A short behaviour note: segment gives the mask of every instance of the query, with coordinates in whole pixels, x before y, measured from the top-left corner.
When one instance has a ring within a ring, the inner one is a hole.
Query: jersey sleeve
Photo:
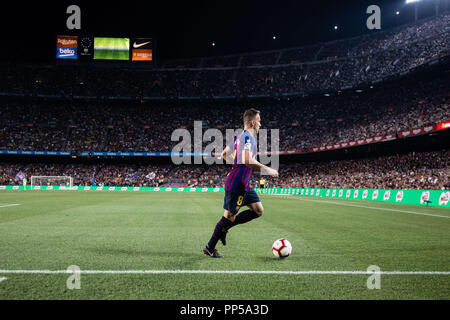
[[[243,149],[245,150],[249,150],[251,153],[253,149],[253,142],[250,136],[249,135],[245,135],[244,138],[243,145]]]
[[[233,141],[231,142],[226,146],[228,147],[232,150],[234,150],[234,143],[236,142]]]

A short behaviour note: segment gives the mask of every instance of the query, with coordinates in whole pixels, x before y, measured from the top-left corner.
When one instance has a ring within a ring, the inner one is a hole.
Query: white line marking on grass
[[[437,217],[450,219],[450,216],[445,216],[433,214],[425,213],[410,211],[395,209],[385,208],[366,206],[344,203],[333,201],[316,200],[300,198],[294,198],[296,199],[304,201],[317,202],[326,203],[336,205],[348,206],[355,207],[371,209],[378,210],[399,212],[412,214],[430,216]]]
[[[0,208],[2,207],[6,207],[17,206],[21,204],[7,204],[1,205],[0,203]]]
[[[314,271],[286,271],[264,270],[80,270],[79,274],[258,274],[281,275],[359,275],[374,274],[374,272],[362,271],[320,271],[322,270]],[[7,274],[72,274],[73,272],[69,270],[0,270],[0,273]],[[450,271],[380,271],[379,273],[383,275],[450,275]]]
[[[8,279],[5,277],[0,277],[0,282],[2,282]]]

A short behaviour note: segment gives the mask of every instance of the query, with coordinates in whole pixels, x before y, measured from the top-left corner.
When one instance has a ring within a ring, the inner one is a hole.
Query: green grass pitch
[[[125,38],[108,38],[98,37],[94,39],[94,59],[105,60],[129,60],[129,39]],[[106,49],[100,49],[101,47]]]
[[[327,200],[308,197],[262,195],[265,214],[260,218],[229,230],[227,246],[216,246],[225,259],[213,259],[203,255],[201,249],[209,239],[215,225],[223,213],[223,193],[52,191],[0,191],[0,293],[0,299],[246,299],[450,299],[450,274],[380,274],[380,289],[368,290],[367,285],[368,274],[248,274],[227,272],[234,270],[275,271],[366,271],[369,265],[378,265],[382,271],[450,271],[450,220],[449,209],[343,200]],[[161,274],[81,274],[81,289],[68,290],[66,283],[71,274],[18,274],[4,271],[21,270],[65,270],[73,264],[84,270],[161,270]],[[283,236],[293,244],[293,254],[285,259],[276,259],[271,252],[272,243]],[[163,273],[169,270],[220,270],[226,272],[221,274],[199,273],[195,274]],[[394,209],[399,211],[373,209],[369,207]]]
[[[121,51],[101,50],[95,50],[94,53],[94,59],[99,60],[129,60],[129,51]]]

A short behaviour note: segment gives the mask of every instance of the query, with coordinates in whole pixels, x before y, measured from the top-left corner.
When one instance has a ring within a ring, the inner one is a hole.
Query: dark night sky
[[[412,21],[414,17],[413,5],[405,5],[405,0],[311,1],[231,1],[176,1],[172,0],[154,1],[76,1],[42,2],[30,4],[12,0],[6,4],[2,3],[0,21],[2,44],[0,55],[0,61],[49,63],[55,61],[55,38],[57,34],[68,35],[119,36],[134,37],[132,36],[152,37],[156,40],[155,56],[160,59],[222,55],[254,51],[291,47],[348,37],[370,32],[366,27],[366,7],[372,4],[380,5],[382,17],[381,27],[386,28]],[[75,3],[81,7],[81,31],[69,31],[66,27],[66,7]],[[419,5],[419,18],[434,15],[434,0],[423,0]],[[333,31],[334,25],[340,26],[338,32]],[[401,12],[399,16],[394,15],[397,9]],[[217,44],[214,48],[210,45],[213,41]],[[274,34],[278,39],[272,40]]]

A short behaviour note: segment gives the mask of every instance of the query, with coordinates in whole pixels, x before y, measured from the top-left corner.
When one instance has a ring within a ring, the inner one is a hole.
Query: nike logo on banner
[[[140,44],[136,44],[136,42],[133,43],[133,48],[138,48],[147,44],[151,43],[151,41],[147,42],[145,42]]]

